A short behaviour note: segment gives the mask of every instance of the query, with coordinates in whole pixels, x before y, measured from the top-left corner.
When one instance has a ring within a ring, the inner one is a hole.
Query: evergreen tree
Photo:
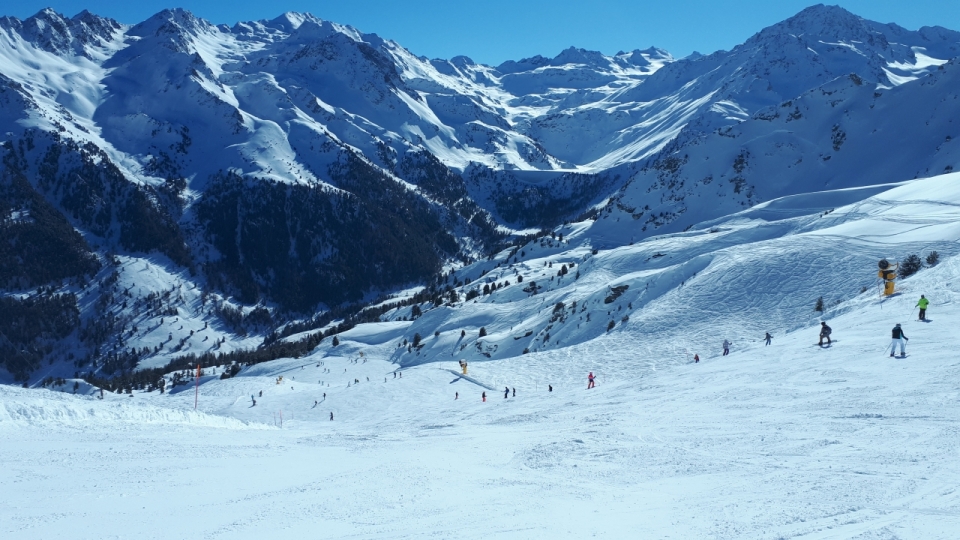
[[[908,256],[900,263],[899,270],[900,277],[908,277],[919,271],[922,267],[922,262],[919,256],[915,254],[912,254]]]

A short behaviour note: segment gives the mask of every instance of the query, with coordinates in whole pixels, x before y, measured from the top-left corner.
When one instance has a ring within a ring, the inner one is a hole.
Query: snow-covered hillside
[[[295,355],[330,336],[360,321],[380,320],[387,335],[401,331],[390,358],[404,366],[464,355],[477,360],[523,358],[525,352],[577,349],[622,334],[641,339],[632,327],[663,336],[672,355],[692,347],[681,335],[687,290],[711,290],[724,279],[749,289],[767,260],[799,262],[844,213],[757,222],[788,201],[814,201],[821,212],[871,196],[879,186],[960,168],[953,125],[960,33],[935,26],[913,30],[868,21],[837,7],[817,5],[761,31],[731,50],[679,59],[656,47],[608,54],[571,47],[552,58],[538,56],[486,67],[463,57],[427,60],[388,39],[307,14],[287,13],[271,20],[216,25],[181,9],[165,10],[133,26],[85,12],[71,18],[47,9],[28,19],[0,18],[0,228],[0,318],[8,335],[0,343],[5,382],[86,375],[107,378],[243,350],[265,355],[269,344],[296,344]],[[849,249],[838,264],[826,255],[800,281],[783,279],[790,308],[769,319],[785,329],[812,295],[856,296],[863,284],[815,294],[816,283],[839,283],[833,272],[866,264],[876,256],[866,247]],[[710,313],[752,309],[746,299],[713,299]],[[951,242],[936,237],[921,249],[953,253]],[[644,310],[664,303],[678,306],[668,318]],[[742,329],[751,335],[762,327],[756,318]]]
[[[674,234],[626,244],[585,244],[581,224],[571,225],[562,238],[521,246],[515,270],[526,276],[522,284],[496,259],[460,270],[450,278],[508,279],[512,284],[451,308],[424,309],[422,317],[357,326],[305,356],[257,364],[224,381],[207,373],[200,385],[197,413],[193,386],[176,386],[170,391],[104,395],[68,381],[57,392],[0,387],[0,482],[0,530],[8,538],[124,536],[157,537],[301,538],[448,536],[464,537],[845,538],[955,538],[960,522],[956,507],[958,379],[950,321],[960,314],[960,219],[960,173],[900,183],[786,197]],[[939,250],[941,262],[899,282],[899,294],[882,299],[874,288],[877,259]],[[513,337],[529,329],[529,355],[489,358],[475,351],[479,327],[489,330],[483,349],[515,347]],[[899,322],[909,338],[906,358],[889,358],[890,330]],[[821,317],[833,327],[832,347],[815,346]],[[927,322],[916,321],[915,304],[921,293],[931,299]],[[562,300],[550,341],[542,343],[540,330]],[[396,346],[419,330],[424,347],[414,353]],[[549,279],[564,262],[575,262],[561,281]],[[608,304],[602,299],[621,284],[631,285]],[[469,376],[456,375],[458,359],[469,359]],[[587,372],[599,375],[597,389],[585,390]],[[519,290],[535,281],[544,287],[533,296]],[[721,340],[734,341],[730,356],[720,356]],[[822,315],[812,310],[819,295],[828,307]],[[608,311],[617,317],[614,329],[605,332]],[[764,330],[774,334],[771,346],[762,344]],[[459,328],[468,332],[459,351]]]

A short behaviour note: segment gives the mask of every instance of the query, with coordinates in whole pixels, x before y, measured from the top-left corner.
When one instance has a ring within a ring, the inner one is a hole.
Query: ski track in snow
[[[697,230],[603,251],[578,265],[582,279],[542,291],[545,306],[577,294],[602,325],[609,284],[632,283],[626,294],[636,305],[629,322],[600,335],[570,335],[571,344],[502,360],[470,357],[469,376],[494,391],[458,376],[453,331],[440,336],[427,362],[394,345],[430,316],[490,325],[490,342],[511,345],[540,300],[523,294],[427,313],[418,321],[365,324],[343,334],[336,349],[326,341],[309,356],[250,366],[233,379],[203,378],[195,413],[193,385],[127,397],[82,387],[78,395],[0,386],[0,534],[5,538],[396,538],[417,537],[500,538],[579,537],[832,539],[837,538],[955,538],[959,527],[960,378],[950,322],[960,315],[960,257],[955,256],[960,192],[955,174],[862,193],[866,198],[826,214],[797,214],[768,222],[756,208]],[[859,283],[872,280],[877,258],[934,246],[945,255],[940,264],[898,283],[901,293],[881,301],[873,290],[858,295]],[[839,341],[829,348],[815,347],[819,314],[811,312],[813,298],[844,299],[825,313]],[[888,358],[889,331],[899,321],[910,338],[907,359]],[[930,324],[915,322],[914,304],[922,291],[931,299]],[[585,390],[589,369],[599,374],[597,389]],[[718,355],[724,337],[735,342],[729,357]],[[569,251],[589,254],[573,232]],[[772,346],[762,346],[763,328],[775,334]],[[530,271],[543,267],[540,258],[525,261]],[[517,397],[503,398],[502,387],[517,388]]]

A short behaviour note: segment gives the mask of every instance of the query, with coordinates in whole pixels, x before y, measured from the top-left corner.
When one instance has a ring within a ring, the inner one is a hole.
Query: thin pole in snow
[[[279,411],[280,424],[280,428],[282,428],[283,419],[282,416],[282,411],[283,410]]]
[[[198,362],[197,367],[195,382],[195,410],[197,409],[198,399],[198,389],[200,373],[200,365]]]

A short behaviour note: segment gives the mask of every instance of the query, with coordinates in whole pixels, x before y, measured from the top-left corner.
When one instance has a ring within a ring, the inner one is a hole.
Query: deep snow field
[[[629,245],[599,228],[570,230],[569,252],[549,255],[581,260],[585,245],[600,249],[579,266],[583,277],[529,298],[513,286],[456,310],[439,307],[413,322],[400,320],[360,326],[341,335],[338,348],[326,340],[309,356],[249,366],[231,380],[203,379],[196,413],[192,385],[166,393],[107,394],[102,402],[84,385],[78,395],[0,385],[0,534],[5,539],[70,538],[583,538],[960,538],[960,378],[954,322],[960,315],[960,173],[894,186],[784,198],[678,234]],[[488,359],[457,346],[459,334],[426,335],[420,356],[396,345],[418,328],[489,327],[491,344],[509,344],[557,302],[573,298],[589,308],[601,330],[567,326],[530,354]],[[901,293],[881,301],[874,284],[876,260],[932,250],[944,255],[940,263],[898,283]],[[618,283],[630,283],[631,318],[605,333],[608,306],[589,295]],[[823,295],[836,344],[817,348],[818,320],[812,301]],[[899,321],[910,339],[904,359],[888,357],[890,328]],[[917,322],[914,306],[921,293],[931,299],[927,323]],[[456,375],[456,359],[470,352],[470,380]],[[588,370],[600,374],[597,389],[585,390]],[[735,342],[729,357],[718,355],[724,337]],[[503,398],[503,386],[516,387],[516,397]],[[775,335],[772,346],[762,344],[764,330]],[[665,253],[646,268],[652,253]]]

